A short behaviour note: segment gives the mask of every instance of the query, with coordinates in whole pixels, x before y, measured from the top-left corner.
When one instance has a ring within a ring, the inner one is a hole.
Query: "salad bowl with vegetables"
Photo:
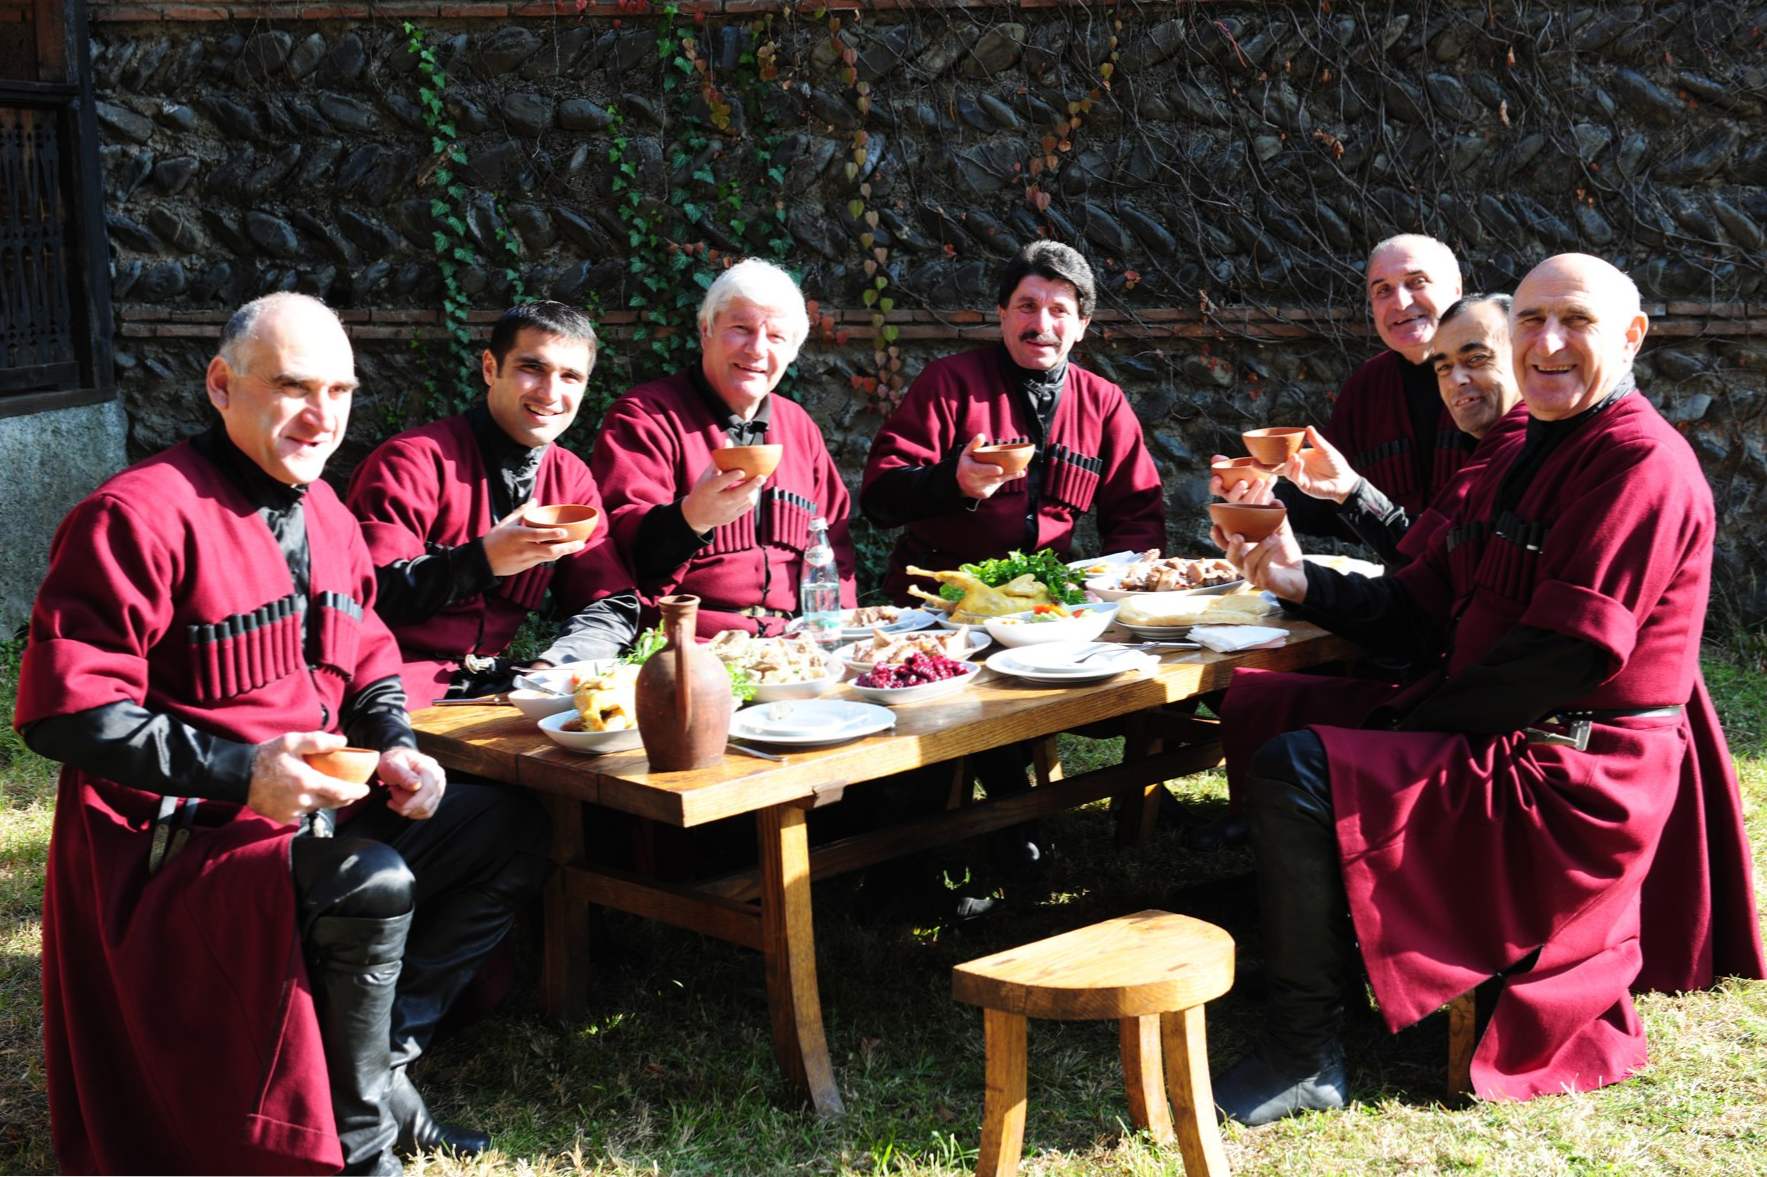
[[[984,623],[988,634],[1003,646],[1012,648],[1058,641],[1093,641],[1116,619],[1116,603],[1097,603],[1070,605],[1050,604],[1035,606],[1030,610],[989,619]]]

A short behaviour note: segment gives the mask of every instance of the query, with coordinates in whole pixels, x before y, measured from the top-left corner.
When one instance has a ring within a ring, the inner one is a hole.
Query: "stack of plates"
[[[1152,625],[1132,623],[1124,620],[1119,616],[1116,624],[1133,635],[1142,639],[1158,641],[1181,640],[1188,636],[1191,625]]]
[[[986,665],[997,672],[1044,685],[1072,685],[1101,681],[1129,671],[1149,670],[1158,666],[1158,659],[1149,654],[1112,643],[1086,642],[1066,642],[1043,644],[1000,651],[987,659]]]
[[[894,714],[887,708],[872,704],[838,700],[814,699],[763,704],[739,710],[732,718],[729,735],[744,740],[784,745],[809,746],[840,743],[890,729],[896,724]]]

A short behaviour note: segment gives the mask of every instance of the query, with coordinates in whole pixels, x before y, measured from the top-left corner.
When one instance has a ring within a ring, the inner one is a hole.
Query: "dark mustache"
[[[1035,330],[1022,333],[1020,337],[1022,342],[1047,344],[1053,346],[1059,342],[1054,338],[1045,336]]]

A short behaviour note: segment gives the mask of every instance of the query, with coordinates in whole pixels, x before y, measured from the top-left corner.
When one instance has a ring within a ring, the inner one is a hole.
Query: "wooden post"
[[[790,804],[767,807],[757,813],[761,874],[762,943],[775,1055],[787,1076],[807,1094],[817,1112],[827,1117],[845,1113],[832,1072],[821,1014],[812,920],[810,868],[804,810]]]
[[[571,876],[586,865],[581,806],[577,801],[553,793],[541,795],[551,818],[553,867],[544,891],[543,963],[541,981],[541,1005],[548,1017],[571,1022],[580,1017],[586,1006],[589,966],[588,907],[572,897]]]
[[[984,1007],[986,1087],[982,1135],[976,1170],[977,1177],[1010,1177],[1017,1172],[1022,1149],[1026,1112],[1026,1041],[1027,1021],[1024,1016]]]

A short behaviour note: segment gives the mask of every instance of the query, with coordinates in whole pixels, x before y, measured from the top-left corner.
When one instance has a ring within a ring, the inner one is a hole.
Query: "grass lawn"
[[[520,932],[521,981],[505,1009],[439,1043],[416,1075],[437,1114],[495,1128],[498,1151],[469,1165],[434,1156],[412,1164],[423,1173],[965,1174],[975,1162],[983,1085],[981,1016],[948,996],[952,964],[1114,914],[1160,905],[1222,923],[1243,942],[1242,975],[1254,986],[1256,933],[1247,854],[1187,856],[1165,830],[1143,852],[1116,853],[1108,812],[1097,806],[1046,823],[1057,852],[1048,895],[954,930],[865,920],[851,879],[818,885],[817,932],[826,1025],[848,1116],[827,1123],[806,1112],[784,1089],[771,1054],[759,957],[740,949],[620,916],[597,925],[595,982],[589,1019],[561,1029],[538,1015],[532,985],[538,947],[532,927]],[[1651,1042],[1652,1065],[1629,1081],[1592,1094],[1446,1109],[1441,1104],[1446,1031],[1439,1016],[1392,1037],[1370,1015],[1353,1019],[1347,1032],[1354,1106],[1345,1113],[1307,1116],[1259,1130],[1225,1129],[1227,1154],[1235,1173],[1767,1174],[1767,984],[1730,982],[1711,992],[1638,1000]],[[40,1057],[37,923],[53,793],[53,772],[6,732],[0,733],[0,905],[0,1169],[39,1172],[52,1167]],[[1032,1022],[1025,1174],[1181,1174],[1179,1153],[1128,1134],[1113,1025]],[[1706,669],[1736,753],[1758,865],[1767,832],[1767,690],[1761,671],[1714,654]],[[1211,1058],[1229,1063],[1256,1033],[1259,1003],[1236,989],[1209,1009]],[[1220,812],[1225,790],[1217,774],[1179,782],[1180,797],[1199,821]],[[1094,762],[1119,753],[1109,745],[1073,739],[1063,749],[1069,761]],[[0,647],[0,702],[10,717],[16,647]]]

